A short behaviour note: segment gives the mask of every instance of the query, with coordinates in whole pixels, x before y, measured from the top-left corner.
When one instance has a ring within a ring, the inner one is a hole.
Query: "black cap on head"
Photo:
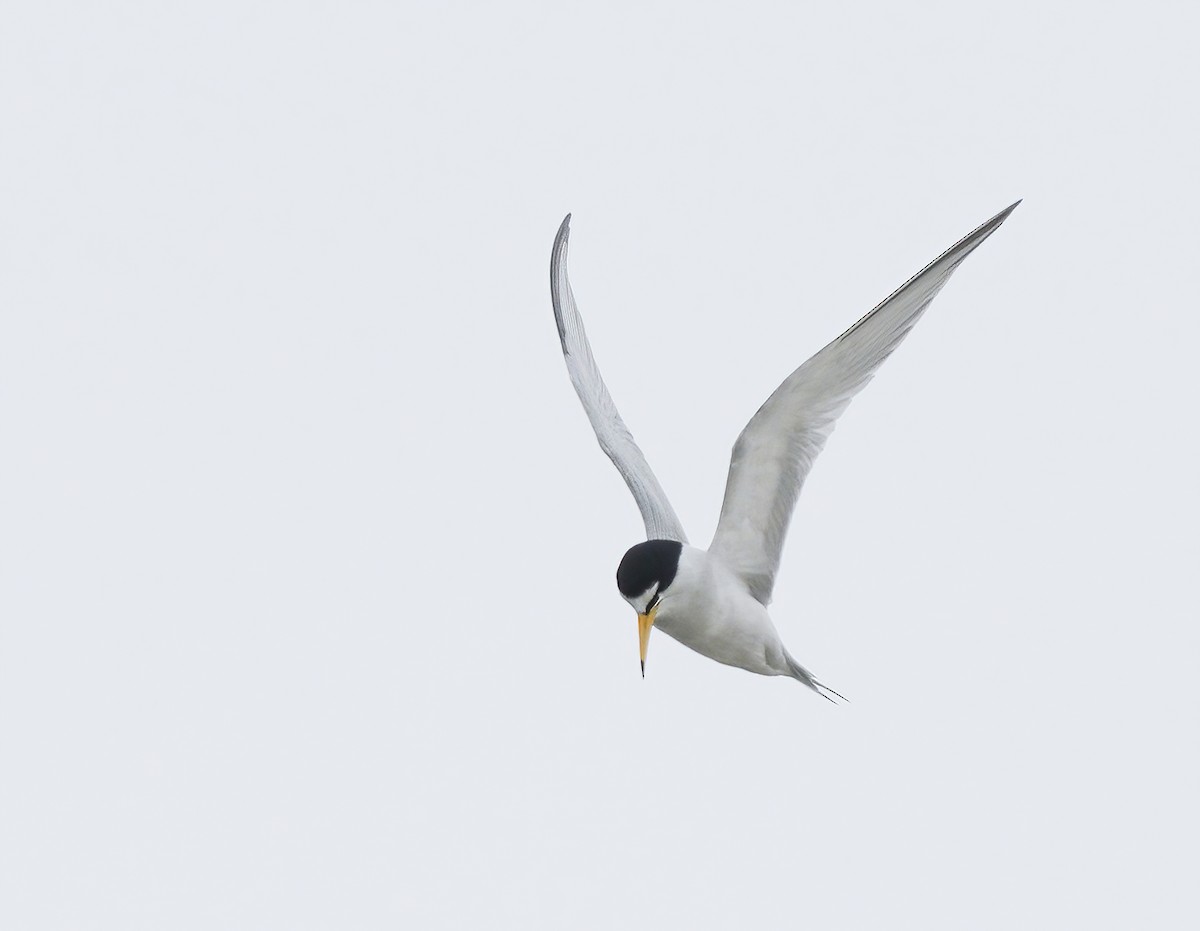
[[[636,545],[627,551],[621,561],[616,574],[618,588],[622,595],[630,599],[641,596],[657,581],[659,594],[667,589],[675,577],[683,545],[677,541],[651,540]]]

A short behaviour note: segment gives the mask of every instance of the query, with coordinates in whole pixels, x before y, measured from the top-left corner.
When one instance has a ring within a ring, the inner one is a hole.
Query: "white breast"
[[[718,560],[705,551],[684,545],[676,577],[663,594],[655,622],[655,627],[697,652],[719,662],[764,675],[790,675],[784,656],[783,644],[764,606],[752,597],[745,584]]]

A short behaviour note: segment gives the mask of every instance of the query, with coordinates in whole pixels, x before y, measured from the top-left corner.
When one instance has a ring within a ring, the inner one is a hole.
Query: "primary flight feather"
[[[785,536],[803,482],[843,411],[910,330],[961,262],[1005,221],[1019,200],[968,234],[786,378],[751,419],[735,443],[718,527],[707,552],[690,546],[678,517],[616,408],[597,368],[568,279],[566,265],[570,215],[565,218],[555,239],[551,261],[552,302],[568,373],[601,445],[626,482],[642,514],[648,540],[627,550],[616,573],[619,591],[638,613],[639,641],[643,674],[650,630],[657,627],[704,656],[760,674],[792,676],[827,698],[836,695],[788,654],[765,608],[770,602]]]

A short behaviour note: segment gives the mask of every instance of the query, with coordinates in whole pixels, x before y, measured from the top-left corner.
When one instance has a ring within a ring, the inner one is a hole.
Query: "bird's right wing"
[[[681,523],[638,446],[620,416],[602,378],[592,353],[567,275],[567,253],[570,217],[569,213],[559,228],[553,247],[550,273],[552,303],[568,373],[603,450],[613,462],[631,491],[642,514],[648,539],[660,539],[687,542]]]
[[[770,600],[785,536],[801,486],[843,411],[910,330],[960,263],[1001,225],[1018,204],[1013,204],[963,238],[788,377],[750,420],[734,446],[719,523],[710,550],[745,582],[755,598],[766,605]]]

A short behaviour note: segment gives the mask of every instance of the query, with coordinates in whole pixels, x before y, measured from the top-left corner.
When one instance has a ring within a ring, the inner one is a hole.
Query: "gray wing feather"
[[[710,550],[746,583],[754,597],[765,605],[769,603],[787,530],[803,482],[843,411],[904,338],[965,257],[997,229],[1021,201],[1016,202],[959,241],[789,376],[750,420],[734,446],[719,523]]]
[[[663,539],[687,543],[681,523],[638,446],[620,416],[602,378],[592,353],[567,275],[567,253],[570,217],[569,213],[559,228],[553,247],[550,273],[552,302],[568,373],[603,450],[612,461],[628,486],[642,514],[648,539]]]

